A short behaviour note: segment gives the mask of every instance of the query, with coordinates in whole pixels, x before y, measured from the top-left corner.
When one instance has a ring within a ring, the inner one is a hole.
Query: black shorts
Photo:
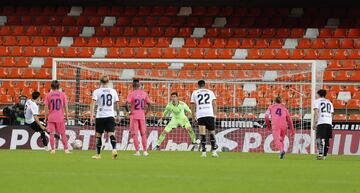
[[[213,117],[202,117],[197,120],[198,121],[198,125],[201,126],[205,126],[207,130],[213,131],[214,129],[215,131],[215,118]]]
[[[36,132],[38,132],[45,131],[40,127],[41,126],[37,124],[35,120],[34,122],[30,124],[26,124],[29,125],[31,129],[32,129]]]
[[[332,125],[328,124],[319,124],[318,126],[317,124],[316,136],[317,138],[324,139],[328,139],[332,138]]]
[[[101,133],[105,132],[103,131],[110,132],[114,132],[115,126],[115,121],[114,117],[107,117],[105,118],[96,118],[95,122],[95,126],[96,132]]]

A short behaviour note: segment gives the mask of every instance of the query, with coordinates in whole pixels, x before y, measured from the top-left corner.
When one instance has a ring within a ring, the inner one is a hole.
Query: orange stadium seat
[[[356,71],[354,71],[351,76],[350,79],[352,81],[360,81],[360,71],[358,70]]]
[[[159,47],[168,47],[170,44],[170,39],[169,38],[162,37],[158,38],[158,40],[156,46]]]
[[[360,107],[360,100],[358,99],[350,99],[347,104],[347,108],[352,109],[359,109]]]
[[[326,48],[331,49],[339,48],[340,47],[340,43],[339,39],[327,39],[325,45]]]
[[[338,73],[336,75],[335,80],[340,81],[348,81],[350,78],[350,76],[348,71],[338,71]]]
[[[354,47],[354,41],[351,39],[342,39],[340,42],[340,48],[347,49],[355,48]]]
[[[333,116],[334,121],[346,121],[347,120],[347,116],[344,114],[334,114],[334,118]]]
[[[350,114],[349,117],[349,121],[360,121],[360,114]]]

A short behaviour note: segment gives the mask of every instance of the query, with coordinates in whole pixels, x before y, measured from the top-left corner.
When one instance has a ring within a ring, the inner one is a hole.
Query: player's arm
[[[65,95],[64,106],[65,114],[67,122],[69,119],[69,113],[67,100]]]
[[[165,108],[164,112],[162,114],[162,118],[160,119],[164,119],[169,113],[170,111],[169,106],[168,104]]]
[[[34,115],[33,117],[34,117],[35,122],[39,125],[42,130],[45,130],[46,129],[41,123],[39,119],[38,115]]]
[[[313,129],[316,129],[316,123],[318,122],[319,114],[319,109],[318,108],[314,108],[314,124]]]
[[[48,111],[49,113],[48,103],[48,99],[46,95],[44,102],[44,112],[45,110],[44,120],[47,121]]]
[[[192,112],[188,105],[186,103],[182,103],[184,104],[183,107],[184,105],[184,110],[187,114],[188,117],[192,116]]]
[[[216,99],[214,99],[212,103],[214,115],[216,118],[217,112],[217,106]]]
[[[295,132],[295,131],[292,119],[290,115],[288,110],[286,110],[286,118],[288,126],[292,134]]]
[[[152,103],[149,96],[147,95],[145,99],[145,100],[147,104],[145,108],[145,115],[147,115],[149,111],[150,111],[152,107]]]

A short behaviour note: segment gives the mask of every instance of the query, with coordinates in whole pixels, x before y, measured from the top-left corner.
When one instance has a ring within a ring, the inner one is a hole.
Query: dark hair
[[[53,80],[51,84],[51,89],[55,90],[59,89],[60,85],[59,81],[57,80]]]
[[[106,75],[105,75],[100,78],[100,82],[103,84],[107,84],[109,81],[109,77]]]
[[[178,93],[177,92],[173,92],[172,91],[171,96],[175,95],[178,96]]]
[[[327,91],[323,89],[319,89],[321,90],[318,90],[317,94],[321,97],[326,97]]]
[[[40,92],[36,91],[32,92],[32,99],[35,100],[39,98],[40,96]]]
[[[281,97],[279,96],[278,95],[275,99],[275,103],[281,103]]]
[[[133,82],[133,87],[140,87],[140,81],[138,79],[134,79]]]
[[[205,85],[205,81],[203,80],[199,80],[198,83],[199,88],[200,87],[204,87]]]

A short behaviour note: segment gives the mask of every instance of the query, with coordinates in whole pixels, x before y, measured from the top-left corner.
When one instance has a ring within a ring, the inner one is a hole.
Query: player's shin
[[[323,151],[324,155],[323,153],[324,157],[326,157],[329,149],[330,144],[329,143],[329,139],[327,139],[329,138],[325,139],[324,152]]]
[[[55,144],[54,133],[51,132],[50,135],[50,142],[51,150],[55,150]]]
[[[193,127],[189,127],[188,129],[187,127],[187,131],[190,137],[191,141],[193,144],[196,143],[196,135],[192,128]]]
[[[113,149],[116,149],[116,139],[114,135],[110,135],[110,141]]]
[[[157,146],[160,146],[165,139],[167,134],[165,131],[163,132],[162,132],[160,136],[159,137],[159,138],[157,142]]]
[[[206,152],[206,133],[205,126],[199,126],[199,131],[201,140],[201,144],[202,152]]]
[[[48,140],[47,139],[44,131],[41,131],[40,133],[43,145],[45,146],[43,147],[47,147],[48,145]]]
[[[323,156],[324,152],[324,146],[323,139],[317,138],[316,141],[317,146],[318,150],[318,156]]]
[[[100,155],[101,151],[102,144],[102,140],[101,137],[96,137],[96,154],[99,155]]]
[[[213,131],[211,131],[210,136],[211,149],[212,151],[217,149],[216,141],[215,136],[215,132]]]

